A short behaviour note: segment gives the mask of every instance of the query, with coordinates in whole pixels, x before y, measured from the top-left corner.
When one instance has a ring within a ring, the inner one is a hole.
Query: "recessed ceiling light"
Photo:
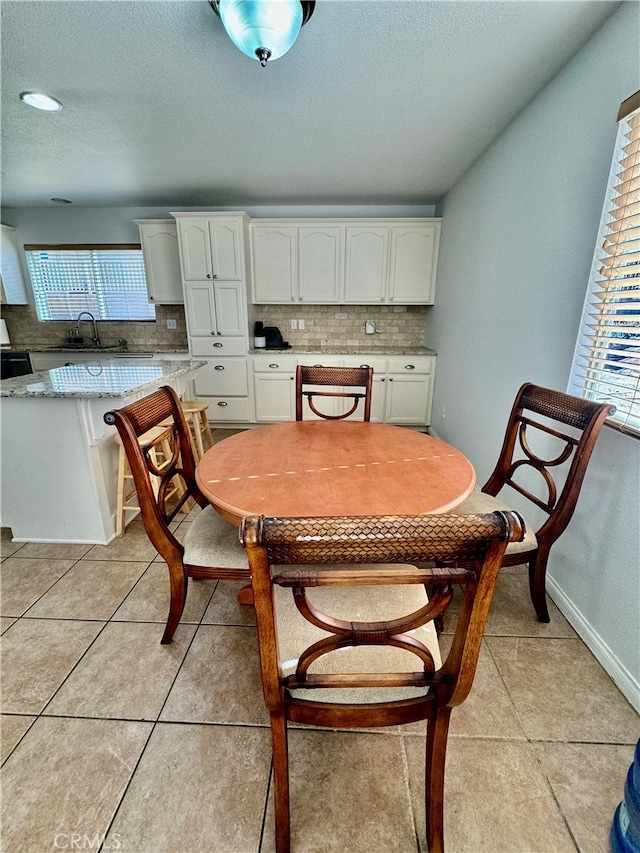
[[[70,204],[74,203],[71,200],[63,198],[55,197],[50,199],[51,202],[57,204]]]
[[[35,92],[22,92],[20,95],[20,99],[27,105],[40,110],[47,111],[58,111],[62,109],[62,105],[60,101],[43,93]]]

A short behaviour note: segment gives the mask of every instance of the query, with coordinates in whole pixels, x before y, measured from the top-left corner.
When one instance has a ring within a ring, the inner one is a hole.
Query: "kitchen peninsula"
[[[115,535],[116,488],[118,448],[115,441],[116,428],[104,425],[103,416],[107,411],[127,405],[163,385],[170,385],[181,395],[204,362],[196,360],[176,360],[156,358],[144,361],[120,358],[70,365],[2,381],[0,387],[2,402],[2,482],[1,525],[12,529],[14,541],[107,544]]]

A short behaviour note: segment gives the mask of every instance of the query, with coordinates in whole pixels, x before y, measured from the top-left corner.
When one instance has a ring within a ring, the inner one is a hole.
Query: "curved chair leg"
[[[271,724],[274,788],[275,827],[276,831],[276,853],[290,853],[290,818],[289,785],[287,732],[286,722],[283,712],[271,712]]]
[[[537,615],[539,621],[545,623],[550,622],[550,618],[547,605],[546,584],[546,572],[548,556],[548,551],[544,552],[539,549],[534,557],[530,561],[528,565],[529,575],[529,584],[531,600]]]
[[[171,642],[182,615],[186,601],[188,578],[181,563],[178,565],[172,566],[168,564],[170,583],[170,600],[169,613],[163,636],[161,640],[161,644],[167,644]]]
[[[429,853],[444,853],[444,778],[447,741],[451,708],[445,707],[437,709],[428,719],[427,726],[425,782],[425,798],[426,830]]]

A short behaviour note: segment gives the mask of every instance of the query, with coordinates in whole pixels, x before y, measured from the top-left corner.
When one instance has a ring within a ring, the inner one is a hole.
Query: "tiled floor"
[[[8,853],[66,850],[119,850],[131,853],[270,853],[274,851],[269,732],[261,697],[252,609],[236,604],[237,583],[191,582],[185,617],[171,646],[159,645],[167,607],[168,580],[138,520],[133,522],[123,538],[106,547],[13,545],[5,534],[2,544],[2,849]],[[605,853],[611,821],[640,730],[638,717],[555,607],[550,625],[536,623],[529,605],[525,572],[519,569],[501,574],[471,697],[453,713],[446,781],[446,842],[449,853],[560,853],[566,851]],[[418,724],[374,732],[295,730],[291,735],[293,850],[347,853],[426,853],[422,799],[424,732]]]

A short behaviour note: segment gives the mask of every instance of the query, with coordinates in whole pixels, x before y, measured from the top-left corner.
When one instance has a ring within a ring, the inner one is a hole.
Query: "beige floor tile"
[[[406,781],[400,738],[367,732],[339,732],[328,730],[291,729],[289,735],[292,850],[296,853],[396,853],[416,853],[418,848]],[[261,853],[272,853],[275,849],[275,826],[272,793],[269,800]]]
[[[150,562],[156,557],[157,553],[146,533],[141,521],[135,520],[127,527],[126,535],[114,539],[107,545],[93,545],[85,556],[90,559],[97,560],[136,561]]]
[[[609,833],[615,810],[623,797],[625,778],[633,759],[634,747],[630,745],[534,743],[534,750],[582,853],[600,853],[608,848]]]
[[[3,763],[17,745],[36,718],[34,716],[2,714],[0,718],[0,762]]]
[[[201,625],[198,630],[162,712],[161,719],[178,721],[268,725],[268,715],[264,705],[260,677],[256,634],[254,629],[245,627],[207,626]]]
[[[202,619],[203,624],[242,625],[255,626],[255,611],[252,605],[239,605],[237,598],[238,592],[245,586],[246,582],[220,581]]]
[[[445,849],[459,853],[575,853],[575,847],[546,781],[540,770],[530,744],[521,742],[472,739],[450,737],[447,752],[444,822]],[[424,808],[424,740],[415,738],[405,738],[412,800],[423,851],[426,851]]]
[[[23,548],[25,543],[17,542],[12,542],[11,537],[11,530],[8,528],[1,528],[0,537],[0,554],[3,560],[15,553],[22,548]]]
[[[52,620],[35,620],[23,618],[17,621],[0,640],[0,653],[2,669],[2,682],[0,706],[4,712],[28,714],[40,712],[88,648],[103,627],[103,623],[95,622]]]
[[[4,633],[16,620],[16,618],[6,617],[0,617],[0,635]]]
[[[168,615],[170,596],[169,576],[166,564],[154,562],[150,565],[114,615],[114,620],[165,623]],[[216,581],[189,579],[187,597],[181,623],[199,623],[216,586]]]
[[[92,547],[90,544],[76,543],[25,543],[20,555],[22,558],[43,559],[81,559],[88,551]]]
[[[43,560],[23,559],[19,556],[14,556],[2,563],[0,570],[1,584],[0,609],[3,616],[16,617],[20,616],[44,594],[74,564],[74,560],[68,559]]]
[[[550,623],[541,623],[537,618],[530,599],[527,572],[507,572],[501,571],[494,595],[485,630],[485,635],[547,637],[576,637],[576,633],[552,600],[548,596],[548,606],[550,617]]]
[[[145,570],[145,563],[135,562],[97,561],[85,559],[75,564],[57,583],[34,604],[27,613],[28,617],[78,619],[109,619]]]
[[[46,709],[46,714],[54,714],[142,720],[156,720],[183,659],[194,632],[193,626],[183,625],[179,636],[169,645],[161,645],[158,628],[155,624],[121,623],[109,624]]]
[[[150,724],[98,720],[82,720],[39,718],[2,768],[2,826],[4,849],[13,853],[29,853],[72,849],[73,836],[93,840],[93,850],[99,849],[96,840],[106,832],[149,734]]]
[[[452,711],[450,730],[450,734],[469,737],[525,739],[525,734],[507,690],[488,650],[483,643],[471,691],[467,699]],[[424,735],[426,731],[426,723],[422,721],[402,726],[403,733]],[[451,637],[443,635],[440,640],[443,655],[447,653]]]
[[[266,729],[223,726],[159,725],[154,730],[105,843],[105,849],[114,849],[116,840],[122,853],[236,853],[257,853],[259,843],[270,768],[270,736]]]
[[[635,743],[640,733],[640,719],[580,639],[539,639],[486,637],[485,641],[496,663],[528,737],[537,740],[606,742],[613,743]]]

